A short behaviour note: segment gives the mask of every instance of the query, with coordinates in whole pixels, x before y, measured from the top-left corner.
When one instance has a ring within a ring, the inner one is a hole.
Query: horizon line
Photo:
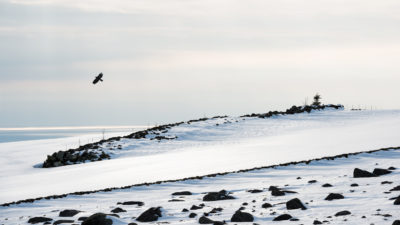
[[[113,126],[107,125],[109,126],[102,126],[98,125],[96,126],[56,126],[36,127],[31,127],[33,126],[27,127],[10,127],[4,128],[0,127],[0,131],[19,131],[38,130],[71,130],[76,129],[80,130],[89,129],[106,129],[127,128],[147,128],[152,126],[144,125],[134,125],[128,126],[130,125],[117,126]]]

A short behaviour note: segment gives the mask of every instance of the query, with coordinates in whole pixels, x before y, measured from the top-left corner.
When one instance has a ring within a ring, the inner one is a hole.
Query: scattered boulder
[[[223,221],[214,221],[213,225],[222,225],[227,224]]]
[[[357,187],[360,186],[356,183],[354,183],[349,186],[353,187]]]
[[[380,183],[383,185],[386,184],[392,184],[394,182],[388,181],[384,181]]]
[[[263,203],[261,207],[264,208],[269,208],[273,206],[269,203],[264,203],[264,205]]]
[[[172,200],[168,200],[168,202],[182,202],[185,200],[181,199],[170,199]]]
[[[379,176],[389,174],[393,171],[391,171],[386,169],[376,168],[375,168],[373,172],[374,175]]]
[[[118,207],[110,211],[113,213],[116,213],[127,212],[127,211],[121,208]]]
[[[350,211],[344,210],[345,211],[341,211],[335,214],[336,217],[341,216],[351,215],[350,214],[352,213]]]
[[[190,213],[189,216],[189,218],[193,218],[197,216],[197,214],[195,213]]]
[[[391,189],[389,190],[391,191],[400,191],[400,185],[395,187]]]
[[[400,225],[400,220],[396,220],[391,224],[394,225]]]
[[[151,207],[140,215],[136,220],[140,222],[148,222],[157,221],[159,217],[162,217],[161,207]]]
[[[199,224],[213,224],[214,222],[214,221],[204,216],[203,216],[199,218]]]
[[[263,190],[257,189],[250,189],[252,190],[247,190],[247,192],[252,193],[259,193],[263,192]]]
[[[391,166],[391,167],[388,168],[388,170],[396,170],[396,168]]]
[[[321,186],[323,187],[333,187],[331,184],[327,183],[326,183]]]
[[[298,198],[293,198],[295,199],[292,199],[287,202],[286,201],[286,206],[288,210],[300,209],[305,210],[307,209],[303,204]]]
[[[283,214],[279,216],[274,218],[273,221],[281,221],[288,220],[292,219],[292,216],[288,214]]]
[[[56,225],[64,223],[72,223],[75,221],[73,220],[58,220],[54,222],[53,225]]]
[[[274,186],[270,186],[268,190],[271,191],[271,195],[274,196],[284,196],[285,194],[286,193],[278,188],[279,187]]]
[[[217,212],[222,212],[223,210],[223,208],[217,207],[219,208],[214,208],[208,213],[210,214],[219,213]]]
[[[72,217],[82,211],[80,211],[72,209],[66,209],[68,210],[64,210],[59,213],[59,217]]]
[[[53,220],[53,219],[45,217],[32,217],[34,218],[30,218],[28,221],[28,223],[34,224],[39,223],[48,222]]]
[[[378,176],[374,174],[364,170],[358,169],[360,168],[355,168],[353,172],[353,177],[356,178],[364,178],[371,177],[375,177]]]
[[[324,224],[322,222],[318,220],[314,220],[313,224],[315,225],[318,224]]]
[[[284,196],[285,194],[286,193],[278,189],[274,189],[271,191],[271,195],[274,196]]]
[[[254,218],[250,213],[242,212],[239,210],[235,212],[231,219],[231,222],[253,222],[254,220]]]
[[[400,196],[399,196],[395,199],[394,204],[395,205],[400,205]]]
[[[111,219],[106,218],[107,215],[103,213],[97,213],[92,215],[82,222],[82,225],[112,225],[113,223]]]
[[[222,190],[218,192],[210,192],[203,197],[203,201],[214,201],[223,200],[236,199],[232,196],[230,196],[228,192],[224,190]]]
[[[176,192],[171,194],[174,195],[176,196],[177,195],[191,195],[193,194],[189,191],[184,191],[180,192]]]
[[[308,181],[309,184],[316,183],[318,181],[316,180],[312,180]]]
[[[143,202],[139,201],[129,201],[125,202],[121,202],[123,203],[119,202],[116,204],[123,205],[134,205],[143,206],[144,204]]]
[[[83,221],[87,219],[89,217],[80,217],[79,216],[78,221]]]
[[[196,210],[201,209],[204,207],[202,206],[191,205],[193,206],[189,209],[192,210]]]
[[[331,193],[324,199],[330,201],[332,200],[343,199],[344,199],[344,196],[340,194],[336,193]]]

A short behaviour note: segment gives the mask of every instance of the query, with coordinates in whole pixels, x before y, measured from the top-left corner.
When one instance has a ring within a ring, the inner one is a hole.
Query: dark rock
[[[344,210],[346,211],[341,211],[335,214],[336,217],[341,216],[351,215],[350,214],[352,213],[350,211]]]
[[[56,221],[52,224],[56,225],[64,223],[72,223],[75,221],[73,220],[58,220]]]
[[[394,182],[388,181],[384,181],[380,183],[383,185],[384,184],[392,184]]]
[[[125,212],[127,211],[121,208],[118,207],[110,211],[113,213],[118,213]]]
[[[376,168],[375,168],[373,172],[373,174],[375,174],[376,176],[387,175],[385,174],[390,174],[392,171],[386,169]]]
[[[238,210],[238,211],[235,212],[231,219],[231,222],[253,222],[254,220],[254,218],[250,213],[242,212]]]
[[[30,218],[28,221],[28,223],[34,224],[38,223],[49,222],[47,221],[52,221],[52,219],[51,218],[41,217],[32,217],[34,218]]]
[[[159,217],[162,217],[161,207],[151,207],[140,215],[136,220],[140,222],[148,222],[157,221]]]
[[[360,186],[356,183],[354,183],[349,186],[354,187]]]
[[[400,191],[400,185],[395,187],[391,189],[389,190],[391,191]]]
[[[183,210],[182,208],[182,212],[188,212],[189,210],[185,208]]]
[[[199,218],[199,224],[213,224],[214,222],[214,221],[204,216],[203,216]]]
[[[294,199],[289,200],[291,201],[286,202],[286,206],[288,210],[299,209],[305,210],[307,209],[303,204],[298,198],[294,198]]]
[[[107,219],[106,217],[107,215],[103,213],[97,213],[92,215],[82,222],[82,225],[112,225],[113,223],[111,219]]]
[[[400,196],[399,196],[395,199],[394,204],[395,205],[400,205]]]
[[[328,183],[324,184],[323,183],[322,187],[332,187],[332,185]]]
[[[134,205],[143,206],[144,204],[143,202],[139,201],[129,201],[125,202],[121,202],[123,203],[119,202],[116,204],[125,205]]]
[[[209,213],[211,214],[221,212],[223,211],[223,209],[219,207],[220,208],[213,208]]]
[[[394,225],[400,225],[400,220],[396,220],[391,224]]]
[[[251,189],[253,190],[249,190],[246,192],[253,193],[260,193],[264,191],[257,189]]]
[[[344,199],[344,196],[340,194],[336,193],[331,193],[324,199],[329,201],[339,199]]]
[[[287,214],[283,214],[279,216],[274,218],[273,221],[278,221],[289,220],[293,217],[291,215]]]
[[[213,225],[223,225],[227,223],[220,221],[214,221]]]
[[[314,220],[313,224],[315,225],[317,224],[321,224],[323,223],[318,220]]]
[[[192,195],[192,193],[188,191],[181,191],[183,192],[177,192],[171,194],[173,195]]]
[[[192,205],[193,206],[189,209],[192,210],[196,210],[204,208],[201,206]]]
[[[353,172],[353,177],[356,178],[361,178],[372,177],[376,177],[376,175],[367,171],[359,169],[360,168],[355,168]]]
[[[185,200],[181,199],[170,199],[172,200],[168,200],[168,202],[182,202]]]
[[[203,197],[203,201],[214,201],[223,200],[236,199],[232,196],[229,196],[229,193],[227,191],[223,190],[222,190],[218,192],[210,192]]]
[[[273,206],[269,203],[264,203],[264,205],[263,203],[261,207],[264,208],[269,208]]]
[[[313,183],[316,183],[318,181],[316,180],[311,180],[307,182],[311,184]]]
[[[297,192],[285,190],[283,190],[275,186],[270,186],[269,189],[270,192],[271,190],[271,195],[274,196],[284,196],[286,192],[287,193],[297,193]]]
[[[273,196],[284,196],[285,194],[285,192],[277,188],[276,189],[272,189],[271,194]]]
[[[66,209],[68,210],[64,210],[59,213],[59,217],[72,217],[79,213],[81,211],[70,209]]]
[[[396,170],[396,168],[394,167],[389,167],[388,170]]]
[[[87,219],[89,217],[80,217],[79,216],[78,221],[83,221]]]
[[[134,222],[127,224],[129,225],[139,225],[136,223],[132,223]]]
[[[195,213],[190,213],[189,216],[189,218],[193,218],[197,216],[197,214]]]

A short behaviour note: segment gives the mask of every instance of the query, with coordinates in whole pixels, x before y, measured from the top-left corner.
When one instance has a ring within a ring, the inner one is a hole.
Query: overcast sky
[[[341,103],[347,106],[375,107],[379,109],[400,108],[400,2],[396,0],[377,1],[373,0],[140,0],[0,0],[0,127],[80,125],[150,125],[224,114],[234,115],[286,108],[303,103],[307,96],[310,100],[316,92],[321,93],[324,103]],[[95,86],[90,83],[99,72],[104,72],[104,82]]]

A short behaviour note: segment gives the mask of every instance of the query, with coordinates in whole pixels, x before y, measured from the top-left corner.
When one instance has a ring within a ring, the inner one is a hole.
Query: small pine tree
[[[320,98],[321,100],[321,96],[317,93],[313,98],[314,100],[312,104],[314,106],[320,106],[321,105]]]

